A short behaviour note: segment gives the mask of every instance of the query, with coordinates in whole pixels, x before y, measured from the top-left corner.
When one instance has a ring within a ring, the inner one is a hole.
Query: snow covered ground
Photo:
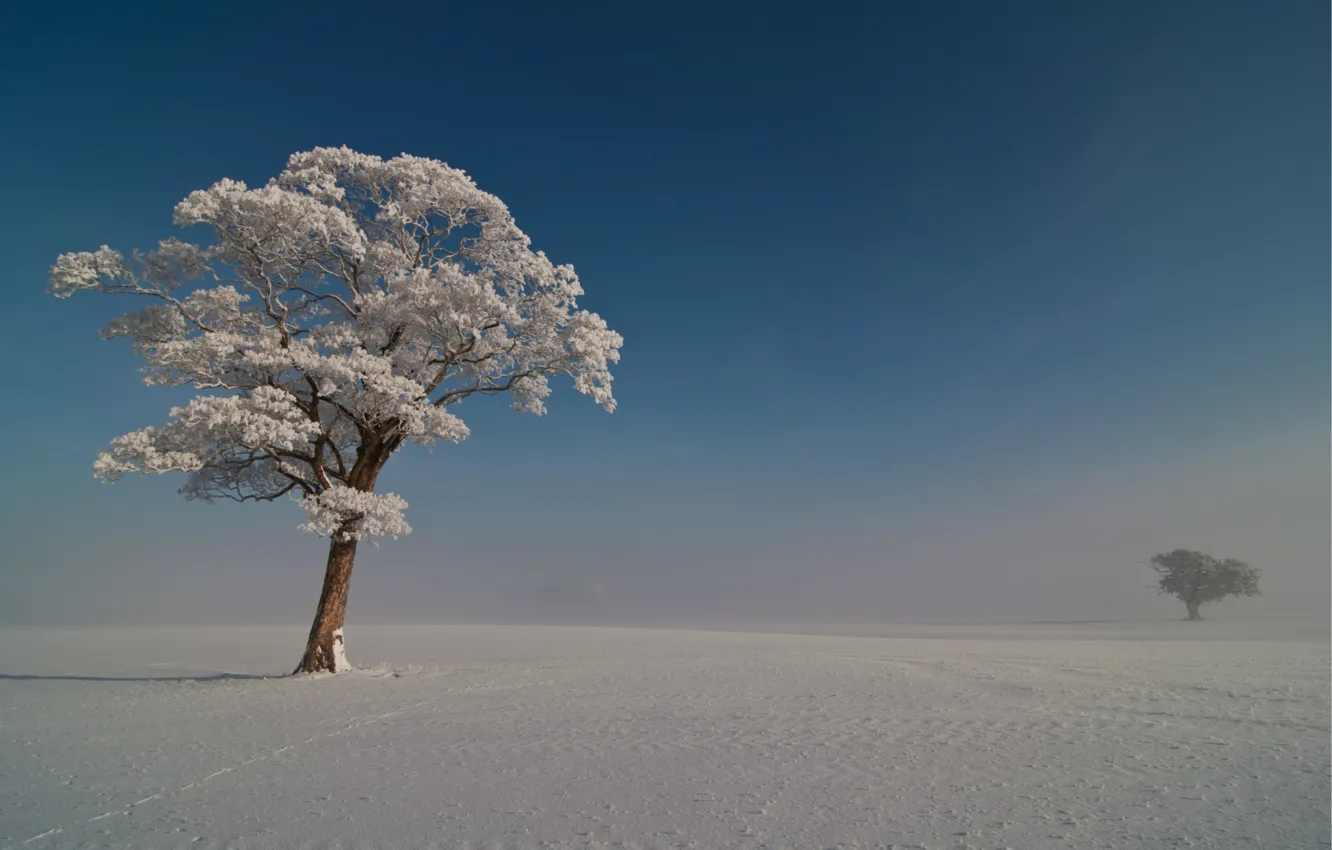
[[[476,626],[348,629],[353,663],[407,665],[315,679],[276,678],[296,663],[302,639],[298,629],[0,631],[0,847],[382,848],[675,847],[720,848],[922,847],[943,848],[1328,847],[1329,838],[1329,648],[1326,628],[1305,634],[1204,624],[1044,626],[885,630],[877,637],[594,628]]]

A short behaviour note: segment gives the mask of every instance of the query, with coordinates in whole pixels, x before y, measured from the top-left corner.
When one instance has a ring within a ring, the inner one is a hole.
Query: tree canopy
[[[1175,596],[1185,603],[1191,620],[1200,620],[1199,606],[1218,601],[1229,596],[1260,596],[1258,584],[1262,571],[1236,558],[1219,559],[1202,552],[1183,549],[1177,549],[1170,552],[1155,555],[1147,562],[1158,574],[1158,592]]]
[[[291,493],[307,512],[306,531],[354,538],[408,533],[401,497],[371,492],[372,472],[403,442],[461,442],[469,432],[455,408],[471,395],[508,393],[517,410],[543,414],[551,375],[571,375],[574,387],[613,411],[610,365],[618,361],[622,338],[595,314],[577,308],[582,289],[572,266],[554,264],[523,234],[501,200],[480,190],[465,173],[435,160],[405,155],[385,160],[343,147],[294,154],[282,174],[258,189],[230,179],[191,194],[174,209],[178,226],[205,225],[211,232],[211,245],[165,239],[154,251],[126,256],[110,248],[62,255],[52,269],[49,291],[62,298],[82,290],[143,297],[155,303],[107,324],[105,338],[126,337],[147,361],[147,384],[192,385],[206,393],[170,411],[170,421],[116,438],[94,465],[96,475],[110,481],[126,473],[187,472],[183,494],[192,499],[272,500]]]

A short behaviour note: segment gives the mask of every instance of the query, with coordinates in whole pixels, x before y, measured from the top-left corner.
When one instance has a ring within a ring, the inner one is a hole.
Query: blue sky
[[[9,273],[0,355],[17,366],[0,385],[0,438],[12,449],[1,511],[0,622],[301,622],[311,614],[322,567],[321,541],[296,533],[297,508],[187,505],[167,479],[96,484],[89,464],[110,437],[160,420],[178,396],[141,386],[131,354],[95,332],[127,306],[90,296],[59,303],[44,292],[47,269],[61,251],[147,246],[170,234],[173,203],[224,176],[262,183],[296,150],[337,144],[387,156],[406,151],[462,167],[508,204],[537,247],[579,269],[591,307],[627,337],[613,417],[570,392],[557,393],[545,419],[517,416],[498,402],[463,408],[474,434],[464,445],[399,457],[382,482],[409,499],[413,536],[361,555],[349,616],[364,621],[589,617],[629,619],[985,619],[1172,614],[1142,588],[1151,577],[1135,562],[1172,545],[1206,547],[1268,567],[1268,596],[1217,610],[1327,613],[1329,425],[1328,8],[1303,3],[989,3],[679,4],[650,13],[620,4],[389,7],[167,4],[127,11],[108,4],[37,5],[4,14],[0,193]]]

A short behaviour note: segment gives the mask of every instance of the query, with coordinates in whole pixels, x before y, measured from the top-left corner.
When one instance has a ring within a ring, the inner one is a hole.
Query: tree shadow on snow
[[[234,680],[255,680],[289,678],[287,674],[262,675],[256,674],[222,673],[191,676],[111,676],[14,674],[0,673],[0,681],[67,681],[90,682],[130,682],[149,683],[158,682],[173,683],[196,682],[212,682]]]

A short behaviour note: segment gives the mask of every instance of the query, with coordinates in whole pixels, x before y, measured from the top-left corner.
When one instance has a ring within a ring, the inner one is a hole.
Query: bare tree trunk
[[[350,577],[357,547],[357,540],[334,537],[330,545],[325,576],[318,609],[310,631],[304,655],[295,673],[340,672],[351,669],[346,659],[343,629]]]
[[[330,545],[324,582],[318,609],[310,631],[304,656],[294,673],[341,672],[351,669],[345,654],[345,640],[343,630],[350,578],[357,548],[357,538],[349,536],[356,528],[359,518],[350,518],[334,533]],[[401,442],[400,437],[385,441],[381,436],[372,432],[362,432],[364,441],[357,451],[357,458],[347,482],[351,487],[368,493],[373,492],[377,477],[384,464]]]
[[[1200,621],[1203,619],[1200,614],[1199,609],[1199,603],[1191,600],[1185,600],[1188,611],[1188,619],[1191,621]]]

